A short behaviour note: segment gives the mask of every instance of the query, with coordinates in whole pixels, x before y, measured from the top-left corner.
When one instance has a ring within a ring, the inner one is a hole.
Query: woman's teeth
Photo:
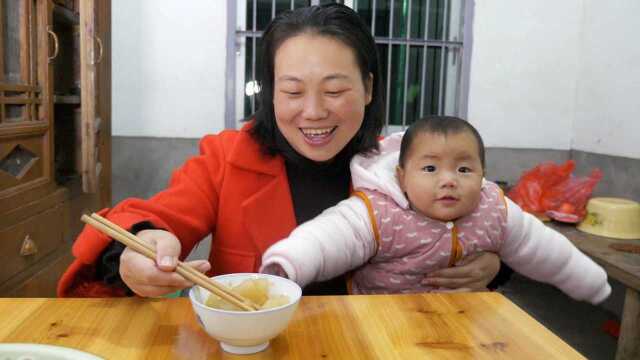
[[[330,127],[332,128],[316,129],[301,129],[302,132],[305,136],[310,137],[320,137],[325,136],[329,134],[333,131],[334,127]]]

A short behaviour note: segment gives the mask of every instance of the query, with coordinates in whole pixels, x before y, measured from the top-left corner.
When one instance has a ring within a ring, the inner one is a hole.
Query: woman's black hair
[[[318,6],[313,6],[282,12],[269,23],[263,34],[262,63],[262,78],[259,79],[261,88],[259,95],[258,110],[246,120],[253,120],[254,124],[250,130],[252,135],[267,154],[281,153],[282,149],[277,144],[278,136],[282,137],[276,123],[273,101],[274,91],[274,68],[276,51],[287,39],[305,33],[316,34],[338,40],[353,50],[365,88],[370,74],[373,74],[372,93],[372,100],[365,108],[364,121],[356,134],[341,152],[348,159],[358,153],[364,153],[378,148],[378,138],[384,124],[384,93],[375,42],[367,25],[351,8],[340,4],[329,4]]]
[[[402,139],[399,157],[399,163],[400,167],[404,167],[409,150],[415,139],[418,134],[428,133],[445,135],[450,134],[458,134],[463,132],[467,132],[473,135],[477,142],[482,169],[485,170],[485,147],[481,135],[469,122],[457,117],[445,116],[426,116],[415,121],[406,131]]]

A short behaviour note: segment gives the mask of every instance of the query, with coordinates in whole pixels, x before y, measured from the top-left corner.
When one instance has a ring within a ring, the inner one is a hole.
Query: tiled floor
[[[500,291],[502,293],[588,359],[614,359],[617,344],[617,340],[602,330],[603,323],[608,320],[614,320],[619,321],[617,315],[599,306],[594,306],[588,303],[573,300],[555,288],[547,285],[532,281],[514,273],[513,277]]]

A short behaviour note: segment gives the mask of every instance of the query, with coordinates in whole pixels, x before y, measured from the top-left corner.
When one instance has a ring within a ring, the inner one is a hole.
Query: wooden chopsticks
[[[254,311],[259,308],[249,300],[236,293],[228,287],[208,277],[185,263],[178,261],[176,272],[188,280],[204,288],[223,299],[247,311]],[[151,245],[112,222],[94,213],[90,216],[82,215],[81,220],[113,238],[141,254],[155,261],[156,257],[155,249]]]

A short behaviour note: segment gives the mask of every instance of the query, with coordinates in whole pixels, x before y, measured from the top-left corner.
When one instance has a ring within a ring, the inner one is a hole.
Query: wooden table
[[[640,359],[640,255],[617,251],[609,247],[610,244],[619,243],[640,245],[640,240],[625,240],[613,239],[589,234],[576,229],[573,225],[554,223],[548,223],[549,226],[562,233],[577,247],[605,269],[609,277],[616,279],[626,286],[626,290],[620,335],[616,355],[616,360],[635,360]]]
[[[206,334],[198,325],[188,299],[151,299],[131,298],[109,299],[0,299],[0,342],[19,342],[42,343],[79,349],[109,359],[212,359],[421,359],[425,358],[520,359],[583,358],[580,354],[499,293],[479,293],[304,297],[288,328],[271,342],[271,346],[261,353],[245,356],[233,355],[222,352],[217,342]]]

